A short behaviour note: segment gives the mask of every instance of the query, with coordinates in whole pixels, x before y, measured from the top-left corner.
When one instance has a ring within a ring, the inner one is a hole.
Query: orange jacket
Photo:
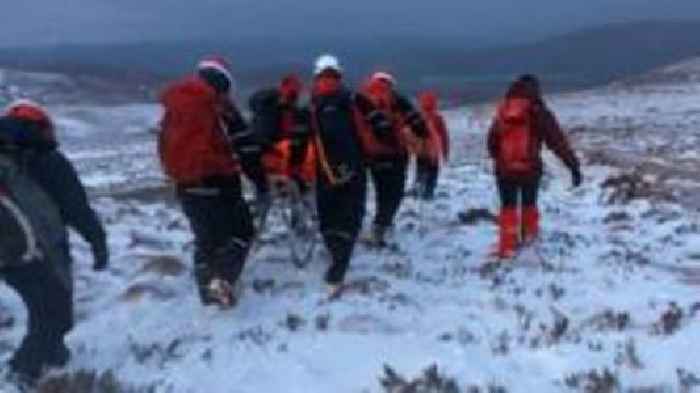
[[[448,133],[445,122],[442,116],[439,112],[435,111],[436,112],[423,112],[422,114],[428,128],[428,135],[421,151],[418,155],[419,158],[426,159],[435,165],[439,165],[441,161],[447,161],[449,158],[449,140]]]
[[[428,160],[435,165],[439,165],[441,159],[447,161],[449,157],[449,138],[447,128],[444,119],[438,109],[438,98],[436,94],[432,92],[424,92],[419,95],[419,102],[422,114],[428,129],[428,135],[422,150],[418,155],[419,158]]]
[[[362,93],[373,105],[376,111],[381,113],[391,124],[391,130],[386,134],[379,137],[376,129],[366,126],[360,136],[367,155],[369,159],[392,159],[396,157],[407,156],[409,152],[414,152],[414,147],[427,132],[425,123],[409,101],[395,92],[390,85],[381,80],[372,80],[364,86]]]
[[[307,145],[302,164],[298,166],[292,165],[292,141],[289,139],[282,139],[275,144],[263,155],[262,160],[263,165],[266,174],[271,175],[285,176],[286,177],[297,176],[308,183],[315,181],[316,175],[315,157],[316,153],[311,144]]]

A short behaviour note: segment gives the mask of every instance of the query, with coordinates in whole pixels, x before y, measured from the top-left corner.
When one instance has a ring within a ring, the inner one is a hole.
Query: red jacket
[[[415,109],[408,99],[398,94],[389,86],[382,81],[372,80],[363,89],[363,94],[373,105],[377,112],[381,112],[391,123],[391,131],[378,137],[377,130],[370,127],[365,127],[365,132],[360,135],[367,155],[370,161],[385,160],[393,160],[399,157],[408,157],[408,149],[412,139],[426,137],[427,132],[424,120]],[[373,114],[369,114],[370,120]]]
[[[437,111],[424,111],[422,114],[428,129],[428,135],[426,139],[423,151],[419,154],[419,158],[426,159],[435,165],[439,165],[441,160],[447,161],[449,157],[449,138],[447,129],[443,116]]]

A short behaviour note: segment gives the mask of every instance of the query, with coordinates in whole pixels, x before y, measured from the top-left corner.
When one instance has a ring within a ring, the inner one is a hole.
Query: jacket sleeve
[[[63,154],[57,151],[52,151],[39,169],[39,171],[35,171],[35,176],[41,185],[57,204],[63,218],[69,227],[77,231],[92,247],[94,252],[106,252],[107,248],[105,230],[96,213],[89,204],[86,191],[80,180],[74,167]]]
[[[248,129],[248,125],[238,108],[229,100],[225,100],[222,105],[222,109],[221,118],[225,126],[227,135],[231,138],[234,138]]]
[[[248,126],[239,109],[230,101],[227,100],[223,104],[223,111],[222,120],[226,128],[226,132],[232,144],[233,149],[239,157],[242,169],[244,173],[254,184],[258,192],[267,192],[267,180],[261,160],[261,148],[259,144],[255,139],[252,131]]]
[[[578,168],[580,164],[578,159],[560,125],[554,114],[546,108],[544,108],[541,113],[540,120],[541,122],[540,127],[545,145],[558,156],[567,167],[572,170]]]
[[[421,138],[426,138],[428,134],[427,127],[423,118],[410,101],[405,97],[399,94],[395,94],[397,108],[414,134]]]

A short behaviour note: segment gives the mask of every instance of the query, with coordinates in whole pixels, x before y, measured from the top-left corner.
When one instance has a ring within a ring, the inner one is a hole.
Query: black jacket
[[[251,130],[255,141],[260,147],[262,152],[276,143],[283,140],[290,140],[292,146],[291,165],[301,165],[304,159],[311,132],[309,110],[295,105],[282,103],[280,93],[277,89],[266,89],[253,94],[249,101],[249,106],[252,113]]]
[[[58,150],[55,141],[45,141],[31,125],[25,122],[7,118],[0,118],[0,149],[14,149],[13,153],[27,170],[32,179],[46,192],[57,205],[64,223],[75,230],[91,245],[93,252],[97,258],[107,255],[106,233],[95,211],[90,207],[85,189],[80,181],[75,169],[65,156]]]

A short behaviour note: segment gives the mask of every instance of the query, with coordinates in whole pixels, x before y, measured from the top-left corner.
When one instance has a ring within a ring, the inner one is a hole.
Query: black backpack
[[[354,100],[354,95],[348,91],[343,89],[332,95],[313,97],[311,111],[312,122],[320,167],[327,177],[331,174],[340,184],[364,172],[364,160],[361,143],[359,136],[360,131],[359,112]]]
[[[252,140],[263,149],[269,147],[275,140],[278,136],[281,117],[281,112],[279,108],[279,95],[277,91],[273,89],[259,91],[249,99],[249,106],[252,116],[250,127],[251,135]]]
[[[0,270],[7,268],[17,267],[36,262],[45,262],[58,263],[65,262],[68,257],[67,233],[59,210],[53,201],[39,185],[33,181],[24,168],[21,161],[34,153],[21,151],[9,151],[4,147],[0,146],[0,226],[2,233],[0,237]]]

